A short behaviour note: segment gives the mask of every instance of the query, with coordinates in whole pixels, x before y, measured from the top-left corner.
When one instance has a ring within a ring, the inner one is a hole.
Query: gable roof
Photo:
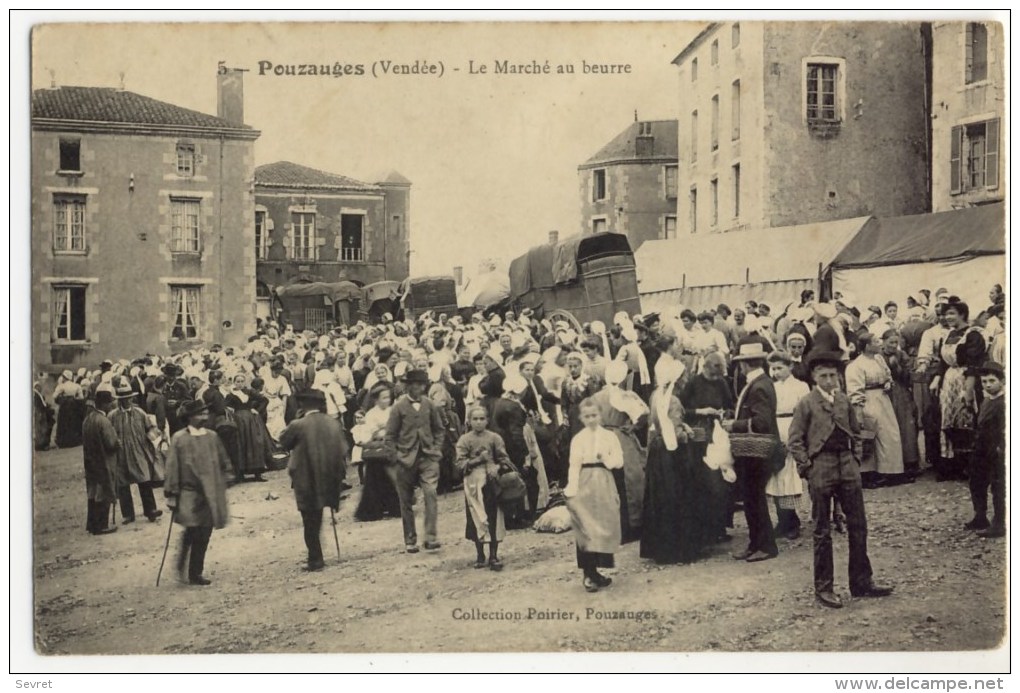
[[[56,88],[35,90],[32,95],[32,126],[37,129],[57,129],[61,128],[142,131],[146,130],[203,131],[255,139],[261,133],[250,126],[182,107],[135,93],[114,88],[65,86]]]
[[[600,164],[645,161],[678,161],[678,120],[665,120],[633,122],[624,130],[578,168],[586,168]],[[636,142],[641,133],[642,126],[647,124],[651,126],[652,150],[648,155],[638,155]]]
[[[280,161],[256,167],[255,172],[255,185],[259,187],[280,188],[305,188],[359,192],[381,192],[379,186],[366,183],[342,175],[327,172],[286,161]]]

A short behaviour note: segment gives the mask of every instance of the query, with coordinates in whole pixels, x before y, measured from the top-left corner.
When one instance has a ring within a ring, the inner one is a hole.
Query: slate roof
[[[32,121],[39,119],[81,121],[96,123],[196,128],[246,130],[253,134],[257,132],[251,126],[188,109],[132,92],[114,88],[63,86],[58,88],[34,90],[32,97]]]
[[[678,160],[678,120],[660,120],[654,121],[634,122],[585,162],[582,167],[611,162],[639,161],[652,159],[661,160]],[[637,156],[636,140],[641,131],[641,125],[650,123],[653,140],[652,154],[648,156]]]
[[[346,176],[327,172],[286,161],[277,162],[260,166],[255,169],[255,185],[266,187],[303,188],[337,190],[359,192],[381,192],[378,186],[362,182]]]

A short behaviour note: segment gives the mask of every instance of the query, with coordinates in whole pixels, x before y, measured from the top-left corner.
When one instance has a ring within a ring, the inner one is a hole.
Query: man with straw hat
[[[769,434],[779,440],[779,432],[776,414],[777,410],[777,397],[773,383],[764,370],[767,355],[761,342],[748,342],[741,345],[739,352],[733,359],[747,383],[739,394],[735,419],[723,422],[722,426],[728,432]],[[735,559],[753,562],[771,559],[778,555],[774,531],[769,512],[765,489],[773,470],[765,459],[735,456],[734,463],[737,481],[741,485],[745,516],[749,534],[749,543],[745,550],[734,555]]]
[[[124,525],[135,521],[135,510],[130,486],[137,483],[145,517],[153,522],[164,513],[157,508],[152,488],[163,480],[162,464],[149,433],[157,433],[155,426],[134,402],[136,394],[126,380],[121,378],[115,386],[116,409],[108,415],[119,440],[117,477],[119,486],[118,492]]]

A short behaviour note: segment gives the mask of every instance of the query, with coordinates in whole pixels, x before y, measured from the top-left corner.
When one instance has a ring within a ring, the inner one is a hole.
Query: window
[[[58,285],[53,287],[52,292],[53,303],[51,336],[53,342],[74,341],[86,341],[86,285]]]
[[[200,253],[200,229],[199,225],[200,211],[200,200],[171,198],[171,252],[180,253]]]
[[[806,99],[806,113],[808,122],[839,122],[839,105],[837,101],[837,86],[838,64],[808,63],[807,68]]]
[[[717,39],[712,42],[711,47],[711,65],[715,66],[718,65],[719,49],[719,43]]]
[[[697,58],[693,58],[691,62],[691,81],[693,82],[697,81],[698,77],[698,62]]]
[[[691,113],[691,162],[697,162],[698,127],[698,111],[696,110]]]
[[[80,139],[74,138],[61,138],[59,144],[59,170],[64,171],[81,171],[80,160]]]
[[[999,136],[1000,122],[998,118],[987,121],[952,127],[951,158],[951,192],[955,194],[980,189],[998,189],[999,166],[998,161]]]
[[[298,259],[313,260],[317,259],[317,244],[315,234],[315,214],[308,212],[294,212],[292,216],[291,259]]]
[[[365,260],[363,243],[364,227],[364,216],[359,214],[341,214],[341,261],[361,262]]]
[[[191,340],[198,339],[201,321],[201,287],[195,286],[187,286],[171,285],[170,312],[172,323],[171,340]]]
[[[731,139],[735,141],[740,139],[740,80],[737,80],[732,83],[731,94]]]
[[[732,186],[733,194],[733,218],[740,218],[740,164],[736,164],[731,167]]]
[[[53,249],[57,252],[86,252],[86,230],[85,221],[86,197],[74,195],[60,195],[54,197],[54,224]]]
[[[717,151],[719,144],[719,98],[718,94],[712,97],[711,106],[711,147],[712,151]]]
[[[981,23],[967,23],[965,30],[965,82],[969,84],[987,79],[988,57],[988,42],[987,27]]]
[[[711,217],[711,226],[714,227],[718,225],[719,192],[718,187],[718,178],[714,178],[710,181],[712,202]]]
[[[674,199],[677,197],[678,185],[678,166],[674,165],[668,165],[664,167],[665,188],[665,192],[667,199]]]
[[[593,201],[598,201],[606,199],[606,169],[598,169],[593,172]]]
[[[195,145],[186,143],[181,143],[176,146],[177,176],[190,177],[194,176],[196,159],[195,154]]]
[[[255,211],[255,255],[256,259],[267,259],[268,231],[266,227],[266,211]]]
[[[731,33],[731,48],[735,48],[739,46],[740,40],[740,27],[739,23],[732,24]]]
[[[639,123],[639,136],[653,136],[652,127],[652,123],[647,121]]]
[[[689,224],[691,233],[697,233],[697,190],[696,186],[692,186],[689,191],[690,211],[690,217]]]
[[[663,238],[666,239],[675,239],[677,235],[677,216],[668,215],[664,217]]]
[[[392,220],[392,227],[393,235],[397,237],[401,237],[403,232],[402,227],[402,217],[399,215],[393,215]]]
[[[592,228],[593,234],[606,233],[608,229],[607,220],[604,218],[596,218],[592,220]]]

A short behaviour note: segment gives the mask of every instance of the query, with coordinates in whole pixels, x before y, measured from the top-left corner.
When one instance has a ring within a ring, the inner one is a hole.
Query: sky
[[[459,264],[469,277],[484,258],[507,262],[558,229],[563,237],[580,231],[580,198],[577,167],[638,117],[647,120],[675,118],[681,94],[672,60],[705,24],[695,22],[393,24],[315,22],[244,24],[53,24],[37,26],[33,32],[32,88],[60,85],[119,87],[195,110],[215,114],[217,63],[244,69],[245,121],[263,133],[255,145],[256,165],[286,160],[374,183],[389,170],[397,170],[413,182],[410,220],[412,275],[446,273]],[[364,76],[274,75],[276,65],[364,65]],[[441,66],[444,75],[371,75],[376,61]],[[551,74],[494,74],[501,62],[549,65]],[[584,64],[629,65],[630,74],[584,74]],[[573,65],[575,73],[556,74],[558,65]]]

